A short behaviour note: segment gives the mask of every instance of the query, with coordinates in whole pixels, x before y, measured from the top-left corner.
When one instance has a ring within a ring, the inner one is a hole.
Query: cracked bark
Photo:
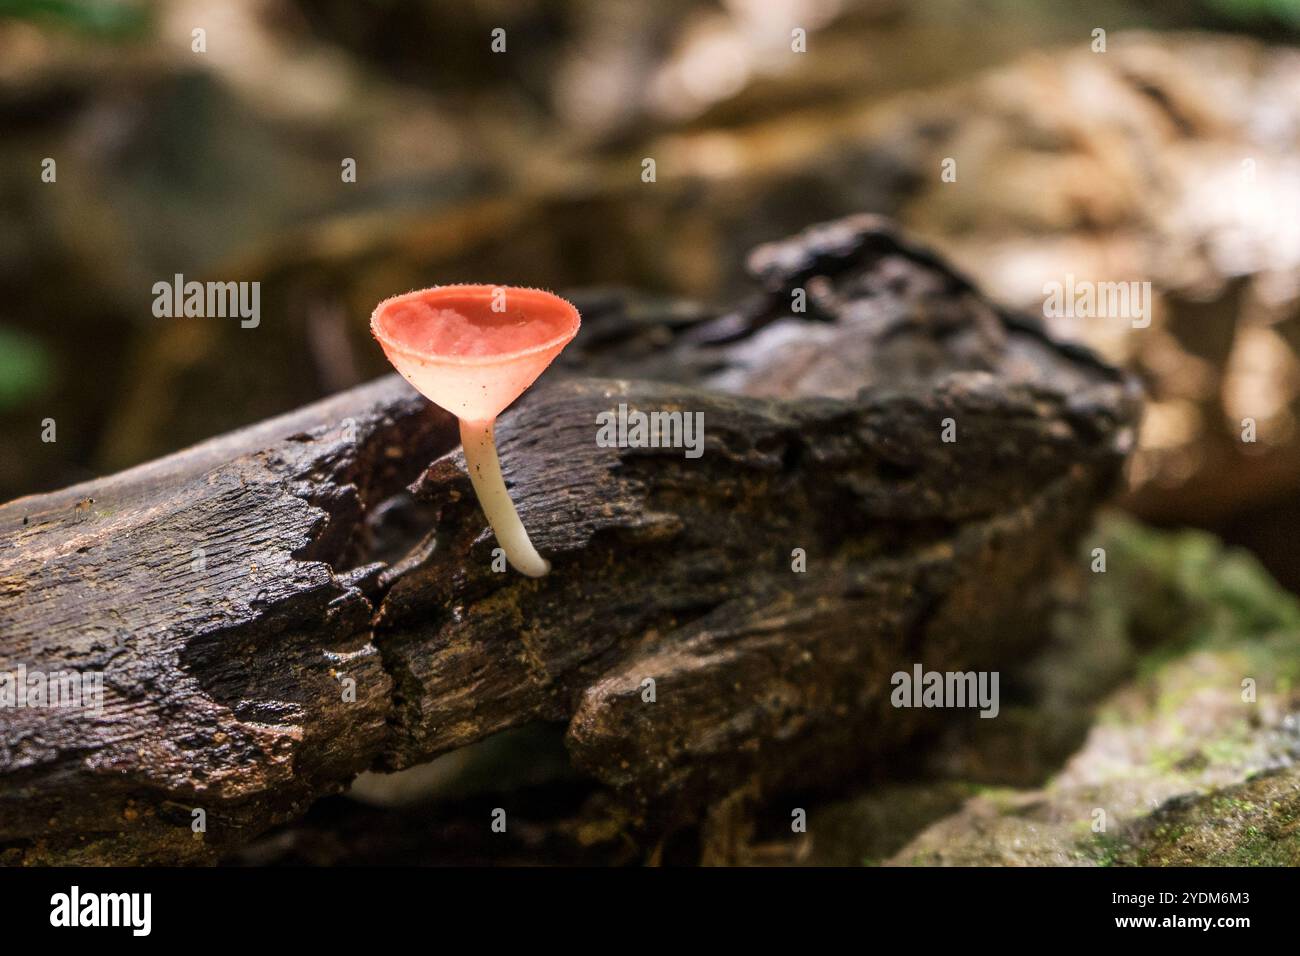
[[[1082,350],[1048,340],[1032,321],[992,306],[961,277],[872,217],[853,217],[756,251],[750,266],[763,291],[720,315],[610,293],[583,297],[584,331],[554,372],[499,420],[500,457],[523,521],[555,570],[540,581],[492,570],[493,542],[470,489],[453,422],[394,376],[112,477],[0,506],[0,669],[103,671],[104,713],[34,708],[0,710],[0,858],[10,863],[208,861],[301,812],[366,768],[401,768],[532,720],[565,721],[573,763],[609,788],[652,833],[695,818],[728,796],[824,782],[886,756],[927,728],[926,712],[890,708],[888,675],[919,660],[933,668],[998,667],[1040,640],[1051,563],[1065,556],[1114,482],[1131,443],[1137,403],[1132,383]],[[617,407],[704,413],[705,451],[597,447],[595,415]],[[793,549],[807,552],[807,573],[791,571]],[[206,834],[191,832],[194,809],[206,812]],[[791,313],[794,290],[806,293],[807,312]],[[655,680],[656,703],[642,702],[645,679]],[[950,417],[959,440],[942,441]]]

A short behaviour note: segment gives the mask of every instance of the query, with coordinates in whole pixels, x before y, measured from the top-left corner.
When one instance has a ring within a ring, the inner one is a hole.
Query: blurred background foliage
[[[1108,276],[1078,243],[1127,263],[1136,234],[1155,252],[1169,248],[1151,205],[1172,180],[1188,202],[1198,196],[1177,170],[1143,182],[1106,159],[1126,152],[1146,163],[1184,155],[1187,139],[1211,143],[1225,162],[1277,156],[1279,170],[1297,141],[1300,111],[1290,50],[1300,37],[1300,0],[1102,0],[1084,5],[1015,0],[461,0],[0,0],[0,499],[46,490],[152,458],[386,372],[366,330],[370,307],[388,294],[438,282],[485,281],[571,288],[620,286],[722,306],[746,289],[746,250],[815,221],[868,209],[893,215],[955,259],[1000,300],[1033,310],[1035,288],[1064,270],[1021,254],[1060,241],[1080,275]],[[1201,523],[1253,545],[1288,584],[1300,582],[1277,530],[1295,515],[1300,466],[1293,430],[1295,294],[1272,297],[1272,311],[1241,306],[1241,283],[1295,272],[1290,259],[1197,260],[1161,277],[1167,335],[1124,345],[1084,329],[1079,336],[1145,376],[1156,399],[1130,506],[1164,523]],[[1226,96],[1261,105],[1239,127],[1188,116],[1128,114],[1077,82],[1096,27],[1116,38],[1137,29],[1171,40],[1115,67],[1157,107],[1168,75],[1221,77]],[[262,282],[261,325],[250,330],[232,320],[154,318],[152,286],[174,277]],[[1232,447],[1232,370],[1246,360],[1249,374],[1276,379],[1264,450],[1252,459]],[[968,192],[936,193],[938,158],[960,154]],[[1212,31],[1225,43],[1179,53],[1189,30]],[[807,53],[791,51],[791,28],[807,29]],[[656,158],[657,183],[641,182],[642,158]],[[41,182],[43,159],[57,161],[57,182]],[[491,52],[493,29],[506,30],[506,53]],[[57,421],[57,443],[40,441],[46,418]],[[341,179],[343,159],[356,159],[357,182]],[[1187,380],[1212,383],[1193,396],[1179,390]],[[1195,223],[1198,244],[1222,227]],[[1014,278],[993,252],[1021,263]],[[194,29],[204,29],[206,50],[193,50]]]

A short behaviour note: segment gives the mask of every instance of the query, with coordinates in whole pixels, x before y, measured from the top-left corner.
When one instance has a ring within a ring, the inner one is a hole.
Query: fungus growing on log
[[[494,427],[497,416],[532,384],[579,331],[580,315],[569,301],[537,289],[481,285],[452,285],[419,290],[384,300],[373,310],[371,329],[394,367],[425,397],[457,417],[468,471],[481,507],[509,563],[526,576],[539,577],[549,572],[550,564],[534,549],[506,488],[495,447]]]

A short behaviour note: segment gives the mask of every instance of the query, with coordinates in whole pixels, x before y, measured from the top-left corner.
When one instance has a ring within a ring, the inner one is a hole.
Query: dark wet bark
[[[991,306],[963,279],[874,219],[859,216],[756,252],[752,265],[763,290],[724,316],[611,292],[583,299],[584,331],[554,371],[500,419],[496,438],[523,522],[555,570],[541,581],[494,569],[494,541],[475,503],[452,421],[393,376],[110,478],[0,506],[0,670],[103,671],[104,711],[29,708],[0,710],[0,858],[10,863],[204,861],[239,847],[369,768],[401,768],[537,719],[566,722],[570,757],[655,832],[780,786],[820,784],[887,757],[926,728],[927,711],[891,708],[889,675],[918,661],[933,669],[995,668],[1040,642],[1052,563],[1064,557],[1112,487],[1131,443],[1137,403],[1132,384],[1082,351],[1047,340],[1033,322]],[[600,448],[596,415],[618,407],[704,415],[703,455],[691,459],[679,448]],[[194,809],[206,812],[206,834],[192,833]]]

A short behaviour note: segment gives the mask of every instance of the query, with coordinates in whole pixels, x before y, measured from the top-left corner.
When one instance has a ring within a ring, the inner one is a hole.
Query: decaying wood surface
[[[9,863],[204,862],[239,846],[370,768],[399,769],[533,720],[566,722],[571,759],[633,809],[647,830],[661,830],[742,795],[819,783],[887,756],[927,727],[927,711],[891,708],[889,674],[918,662],[939,670],[999,666],[1039,641],[1052,563],[1067,555],[1132,448],[1137,399],[1132,383],[1082,350],[1050,341],[1034,323],[993,306],[959,276],[872,217],[853,217],[755,251],[750,267],[762,290],[724,315],[647,304],[612,292],[583,299],[584,330],[561,364],[499,421],[500,457],[524,522],[555,570],[541,581],[493,570],[493,545],[464,470],[454,423],[394,376],[112,477],[0,506],[0,670],[103,672],[104,711],[29,708],[0,710],[0,858]],[[618,407],[704,414],[704,455],[688,459],[680,448],[600,448],[595,416]],[[807,312],[791,312],[794,289],[805,290]],[[192,832],[196,809],[206,814],[206,833]]]

